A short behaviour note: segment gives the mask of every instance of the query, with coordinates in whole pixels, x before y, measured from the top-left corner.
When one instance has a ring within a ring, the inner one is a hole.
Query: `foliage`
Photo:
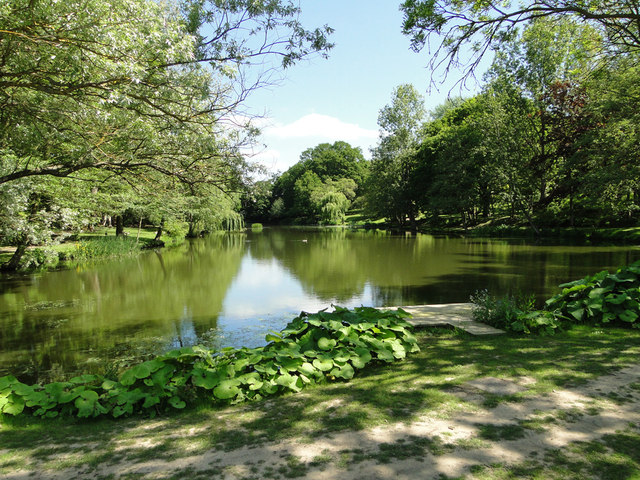
[[[536,310],[533,296],[525,297],[518,295],[497,299],[489,295],[487,291],[476,292],[470,299],[474,303],[473,316],[475,320],[509,331],[528,333],[552,334],[561,329],[577,324],[604,326],[640,328],[640,261],[617,270],[614,274],[604,271],[593,276],[560,285],[562,292],[547,300],[543,310]]]
[[[498,0],[404,0],[400,7],[404,14],[403,33],[411,38],[412,48],[418,52],[428,45],[431,58],[429,65],[434,72],[443,66],[446,74],[452,68],[463,66],[468,75],[472,73],[487,52],[492,50],[499,51],[503,45],[516,35],[519,27],[537,19],[559,20],[569,18],[588,25],[601,34],[605,40],[598,49],[597,56],[605,60],[613,60],[616,55],[631,54],[640,51],[640,42],[637,35],[638,12],[636,3],[623,0],[604,1],[596,0],[564,0],[505,2]]]
[[[274,180],[271,213],[273,219],[284,217],[301,220],[310,223],[341,224],[351,203],[360,194],[368,173],[369,165],[359,148],[353,147],[345,142],[339,141],[332,144],[324,143],[304,151],[300,157],[300,161]]]
[[[300,8],[289,0],[257,2],[251,0],[158,2],[153,0],[73,0],[36,2],[25,0],[7,0],[0,6],[0,117],[0,198],[0,203],[14,204],[0,216],[0,233],[5,243],[17,246],[15,258],[4,268],[15,269],[28,245],[51,243],[51,224],[89,224],[102,216],[114,216],[119,228],[127,211],[139,221],[144,217],[188,222],[191,235],[221,225],[229,206],[223,197],[236,189],[251,168],[240,149],[254,142],[258,132],[246,116],[237,115],[249,92],[263,85],[266,77],[273,82],[273,69],[287,67],[315,52],[325,56],[332,46],[327,39],[332,30],[328,27],[306,30],[299,21]]]
[[[531,295],[526,296],[520,293],[497,298],[490,295],[487,290],[476,291],[469,300],[474,304],[472,314],[474,320],[497,328],[506,330],[510,329],[513,323],[518,320],[521,316],[534,310],[535,306],[535,297]]]
[[[141,246],[135,239],[125,236],[105,236],[103,237],[97,236],[90,239],[82,240],[76,243],[74,249],[67,253],[68,258],[79,261],[85,261],[90,259],[121,256],[140,251]]]
[[[380,131],[378,145],[372,151],[371,172],[367,186],[367,203],[370,214],[375,217],[385,217],[402,226],[408,218],[414,227],[417,215],[416,194],[422,187],[418,179],[415,150],[419,142],[419,135],[425,114],[424,99],[411,84],[403,84],[394,89],[391,102],[380,110],[378,120]]]
[[[27,250],[21,258],[19,270],[23,271],[32,270],[54,268],[59,262],[59,254],[53,250],[37,248],[31,250]]]
[[[422,126],[419,94],[404,84],[395,90],[392,102],[380,111],[381,139],[373,154],[367,192],[368,213],[371,218],[383,218],[402,227],[441,227],[444,218],[465,228],[476,226],[496,218],[512,226],[528,225],[537,236],[546,228],[564,226],[575,227],[634,226],[640,217],[640,171],[634,159],[638,156],[638,89],[640,74],[637,65],[640,52],[610,59],[605,69],[596,62],[604,33],[592,25],[581,23],[567,15],[562,18],[536,18],[501,39],[482,91],[471,98],[450,100],[434,110],[431,119]],[[433,8],[448,2],[430,2]]]
[[[560,285],[562,292],[546,301],[546,310],[556,312],[576,323],[583,323],[599,325],[624,326],[629,326],[640,329],[640,261],[619,269],[611,275],[607,270],[590,277]]]
[[[118,379],[97,375],[82,375],[63,382],[51,383],[43,386],[22,384],[13,376],[0,377],[0,412],[11,415],[26,413],[44,417],[71,415],[83,418],[109,415],[116,417],[138,413],[153,415],[170,408],[181,409],[196,401],[231,403],[261,399],[266,396],[290,391],[298,392],[307,385],[330,380],[348,380],[369,364],[378,362],[389,363],[406,358],[406,354],[420,350],[405,318],[410,316],[402,310],[382,311],[367,307],[351,310],[336,307],[334,312],[301,313],[280,332],[266,335],[267,345],[259,348],[224,349],[218,353],[198,346],[181,348],[135,366],[123,372]]]

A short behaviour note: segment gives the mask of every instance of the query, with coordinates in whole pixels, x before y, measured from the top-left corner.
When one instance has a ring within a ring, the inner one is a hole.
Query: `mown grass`
[[[594,331],[578,328],[553,337],[528,337],[502,336],[481,338],[441,331],[417,333],[422,351],[397,364],[369,368],[349,382],[332,383],[310,388],[301,393],[225,408],[202,406],[156,419],[134,418],[123,420],[74,421],[70,419],[40,420],[27,417],[3,417],[0,424],[0,477],[21,468],[54,471],[70,468],[87,472],[122,461],[141,463],[160,458],[166,461],[215,451],[222,452],[279,441],[307,442],[349,430],[361,430],[388,424],[414,421],[425,415],[445,419],[460,411],[472,412],[481,409],[543,396],[555,389],[574,387],[637,362],[640,351],[640,332],[627,330]],[[596,411],[558,411],[551,415],[541,414],[539,419],[507,426],[479,425],[479,436],[448,444],[447,439],[410,437],[400,442],[382,443],[376,452],[358,451],[357,446],[338,455],[320,454],[314,463],[302,463],[293,457],[276,465],[261,466],[254,478],[291,478],[303,475],[312,468],[324,468],[329,464],[348,466],[372,459],[379,462],[447,453],[456,448],[486,448],[487,442],[519,439],[527,432],[542,431],[550,424],[569,421],[584,415],[600,413]],[[598,467],[606,476],[612,462],[640,475],[640,458],[629,446],[639,439],[636,429],[586,445],[576,444],[559,456],[517,466],[483,465],[472,473],[478,478],[519,478],[520,472],[528,472],[524,478],[582,478],[577,476],[562,477],[562,473],[573,468],[585,472]],[[472,400],[459,393],[466,382],[483,377],[518,379],[525,376],[532,380],[520,394],[502,396],[474,392],[480,399]],[[610,401],[609,392],[603,392],[603,402]]]

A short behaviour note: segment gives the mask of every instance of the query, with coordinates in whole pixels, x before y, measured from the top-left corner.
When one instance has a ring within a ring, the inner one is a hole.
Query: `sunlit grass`
[[[173,459],[184,458],[212,451],[227,451],[281,441],[309,442],[341,432],[364,430],[383,425],[415,421],[425,417],[446,419],[458,412],[468,412],[546,395],[555,389],[583,383],[636,362],[640,351],[640,332],[633,330],[608,330],[597,333],[581,327],[554,337],[527,337],[505,336],[479,338],[465,335],[417,333],[422,351],[397,364],[376,366],[365,370],[349,382],[339,382],[310,387],[300,394],[291,394],[253,403],[221,408],[202,405],[157,419],[134,418],[123,420],[78,421],[69,419],[47,420],[5,417],[0,424],[0,475],[8,474],[23,465],[35,465],[43,471],[57,471],[62,468],[91,469],[98,463],[109,465],[122,461],[137,463],[151,461],[159,457]],[[412,452],[435,454],[457,448],[470,449],[487,447],[487,442],[520,438],[525,432],[540,432],[560,422],[572,422],[586,415],[598,414],[625,398],[625,392],[620,392],[620,399],[611,399],[603,392],[602,401],[580,411],[562,410],[543,412],[525,421],[502,427],[482,426],[479,436],[455,442],[445,439],[409,439],[404,443],[389,443],[376,455],[377,461],[404,458]],[[459,394],[466,382],[482,377],[496,377],[517,381],[522,377],[530,379],[522,393],[503,396],[475,392],[476,400],[470,401]],[[607,452],[598,457],[609,463],[619,457],[621,467],[633,472],[634,464],[626,449],[637,433],[630,433],[607,440]],[[489,466],[476,470],[476,478],[513,478],[513,472],[531,468],[524,464],[516,467]],[[531,469],[560,479],[566,465],[576,461],[573,455],[553,460],[550,474],[547,466],[535,464]],[[330,462],[348,464],[371,457],[371,452],[321,456],[317,468]],[[307,471],[309,464],[299,464],[292,460],[284,466],[288,472]],[[639,388],[633,383],[628,391]]]

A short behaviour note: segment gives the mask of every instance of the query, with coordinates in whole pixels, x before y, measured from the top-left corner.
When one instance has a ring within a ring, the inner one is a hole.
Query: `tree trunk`
[[[156,235],[154,239],[155,241],[159,241],[163,233],[164,219],[165,218],[161,219],[160,223],[156,232]]]
[[[27,246],[26,242],[21,242],[16,249],[10,260],[1,266],[2,271],[17,271],[19,267],[20,261],[26,250]]]
[[[124,227],[122,215],[117,215],[116,218],[116,236],[123,236],[124,234]]]
[[[195,230],[196,225],[195,222],[189,222],[188,227],[188,232],[186,236],[188,238],[195,238],[198,236]]]
[[[411,228],[414,232],[417,232],[418,228],[417,229],[416,216],[415,212],[412,208],[409,212],[409,216]]]

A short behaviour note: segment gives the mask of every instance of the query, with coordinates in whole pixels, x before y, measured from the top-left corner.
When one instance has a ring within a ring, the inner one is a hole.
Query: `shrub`
[[[134,239],[123,236],[120,237],[108,236],[96,237],[78,242],[73,250],[69,253],[69,257],[74,260],[83,261],[96,258],[104,258],[114,256],[120,256],[130,254],[140,250],[140,245]]]
[[[46,417],[69,415],[80,417],[94,417],[105,415],[116,417],[143,412],[151,416],[168,409],[180,409],[195,401],[209,401],[219,403],[237,403],[289,391],[298,392],[307,385],[332,380],[347,380],[371,363],[388,363],[405,358],[408,353],[420,350],[405,318],[411,316],[402,310],[383,312],[366,306],[351,311],[337,306],[334,312],[302,313],[292,321],[279,333],[270,333],[266,338],[268,345],[256,348],[224,349],[218,352],[197,346],[178,349],[125,370],[116,381],[101,375],[84,375],[42,386],[22,384],[13,376],[0,377],[0,412],[12,415],[26,413]]]
[[[20,260],[20,265],[19,269],[24,271],[31,270],[35,270],[43,268],[50,268],[54,267],[58,264],[59,260],[58,254],[52,250],[37,248],[29,250],[27,249]]]
[[[164,228],[166,234],[172,241],[173,245],[178,245],[184,241],[188,232],[188,223],[176,220],[170,220],[165,223]]]
[[[521,316],[534,310],[535,308],[535,296],[531,295],[527,296],[519,293],[512,295],[508,295],[502,298],[497,298],[490,295],[487,290],[481,290],[472,295],[470,299],[473,304],[472,315],[474,320],[501,329],[510,330],[513,323],[517,321]]]
[[[507,297],[500,300],[490,296],[486,290],[475,293],[470,299],[474,303],[473,314],[475,320],[509,331],[529,333],[541,333],[552,334],[558,330],[577,323],[599,326],[608,325],[622,327],[640,328],[640,261],[617,270],[614,274],[604,271],[593,276],[560,285],[563,291],[546,301],[544,310],[533,310],[533,297]]]
[[[618,269],[613,275],[605,270],[593,276],[588,276],[583,279],[560,285],[562,292],[546,301],[545,309],[554,312],[575,322],[599,325],[609,324],[619,326],[640,328],[639,318],[640,314],[640,262],[636,262],[628,266]]]

